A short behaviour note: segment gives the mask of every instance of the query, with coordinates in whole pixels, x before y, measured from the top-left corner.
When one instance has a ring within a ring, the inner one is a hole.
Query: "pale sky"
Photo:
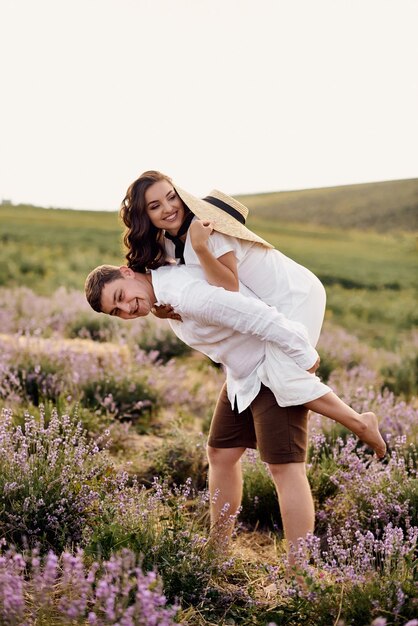
[[[418,177],[418,0],[0,0],[0,47],[1,69],[0,126],[0,199],[59,207],[117,210],[129,184],[146,169],[158,169],[171,176],[182,188],[202,196],[215,187],[231,194],[274,191]]]

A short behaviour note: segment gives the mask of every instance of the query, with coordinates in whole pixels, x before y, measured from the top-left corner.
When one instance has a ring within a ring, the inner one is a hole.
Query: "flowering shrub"
[[[5,409],[0,420],[0,533],[8,542],[0,557],[0,622],[7,624],[154,624],[171,624],[176,616],[165,600],[181,604],[177,618],[191,625],[233,623],[290,626],[368,625],[417,626],[416,558],[418,491],[416,440],[418,433],[418,406],[412,397],[402,354],[373,349],[346,332],[327,324],[319,348],[324,376],[339,395],[357,411],[374,410],[378,416],[388,445],[388,457],[378,463],[364,445],[339,425],[312,413],[308,473],[316,505],[316,534],[300,544],[297,557],[306,585],[289,584],[282,546],[275,533],[257,533],[259,527],[281,531],[276,491],[265,467],[252,452],[244,460],[244,495],[239,527],[232,546],[232,554],[218,554],[208,538],[208,493],[193,491],[204,487],[207,478],[204,442],[207,425],[224,375],[201,359],[166,360],[179,351],[165,323],[151,318],[126,323],[90,312],[82,294],[60,290],[50,298],[37,297],[28,289],[0,290],[0,326],[4,334],[0,335],[0,402],[16,408],[13,415]],[[67,412],[78,401],[80,419],[89,419],[89,437]],[[108,449],[106,437],[90,439],[110,425],[120,441]],[[124,471],[116,472],[109,457],[112,449]],[[153,438],[138,437],[153,422]],[[414,336],[408,331],[407,357]],[[240,552],[241,540],[247,541],[248,551]],[[147,488],[139,485],[146,475]],[[154,445],[147,456],[149,441]]]
[[[351,370],[357,370],[357,377],[364,387],[365,380],[379,392],[387,389],[397,395],[403,394],[405,398],[409,399],[418,393],[418,331],[410,331],[395,353],[381,348],[372,349],[368,345],[341,328],[336,327],[326,322],[320,338],[318,349],[321,356],[321,363],[318,373],[326,383],[332,374],[334,381],[351,374]]]
[[[141,476],[142,480],[152,481],[153,477],[157,476],[161,478],[169,485],[181,485],[189,482],[194,490],[201,490],[206,487],[208,466],[206,454],[206,439],[202,433],[190,433],[176,425],[165,436],[161,446],[149,454],[149,463],[145,474]]]
[[[418,434],[418,407],[413,401],[407,402],[403,399],[396,396],[392,391],[386,390],[381,391],[378,385],[374,384],[373,372],[361,366],[348,371],[344,370],[333,373],[329,380],[329,384],[342,399],[360,413],[371,410],[378,416],[381,429],[385,437],[394,438],[398,436],[404,436],[408,442],[415,442]],[[331,422],[326,419],[327,424]]]
[[[79,402],[84,406],[105,415],[109,414],[119,419],[128,419],[143,428],[147,423],[147,415],[157,407],[157,392],[152,389],[153,382],[151,374],[163,366],[156,362],[155,355],[142,353],[140,358],[133,358],[128,347],[114,344],[100,344],[85,340],[68,340],[38,339],[0,335],[0,346],[3,350],[1,369],[3,375],[0,384],[0,398],[11,400],[16,403],[29,402],[36,406],[41,402]]]
[[[327,535],[327,550],[321,549],[320,539],[313,535],[299,542],[298,549],[294,552],[299,570],[305,581],[305,586],[287,590],[291,596],[295,594],[306,599],[315,609],[317,624],[323,625],[329,624],[329,617],[338,618],[338,609],[344,623],[369,624],[376,610],[390,614],[395,624],[403,624],[407,618],[412,618],[416,613],[416,586],[417,564],[415,556],[418,536],[418,528],[409,528],[406,532],[390,523],[386,527],[379,538],[370,531],[361,532],[357,530],[353,533],[348,520],[340,531],[333,533],[329,528]],[[336,599],[340,594],[340,602]]]
[[[170,487],[165,483],[155,478],[151,488],[140,487],[135,480],[131,481],[126,474],[119,476],[118,487],[114,489],[86,549],[87,553],[108,559],[114,550],[125,547],[142,556],[142,565],[145,570],[157,569],[161,575],[164,582],[164,592],[170,600],[181,599],[187,603],[195,603],[202,601],[209,580],[222,564],[208,545],[206,535],[201,533],[203,513],[207,506],[208,494],[204,491],[197,496],[191,489],[191,478],[183,485]]]
[[[418,503],[417,472],[418,465],[416,451],[413,445],[409,446],[409,460],[405,462],[406,453],[404,440],[398,439],[388,460],[382,463],[371,459],[367,453],[355,453],[356,441],[351,436],[345,444],[339,439],[333,448],[321,433],[312,436],[313,450],[308,474],[313,488],[313,492],[322,506],[317,514],[317,531],[328,526],[335,531],[342,527],[348,518],[354,542],[354,532],[370,530],[380,535],[389,522],[406,529],[418,523],[417,510]],[[327,475],[328,486],[324,490],[323,473]]]
[[[370,346],[342,328],[327,321],[322,329],[319,341],[318,348],[321,355],[321,368],[323,359],[331,364],[330,371],[338,368],[349,370],[360,364],[370,369],[376,369],[376,364],[392,362],[396,359],[392,353],[382,349],[371,349]]]
[[[74,423],[66,414],[60,419],[55,411],[46,427],[42,410],[40,421],[26,413],[23,428],[14,426],[11,411],[3,410],[0,419],[0,533],[10,543],[20,546],[41,544],[43,550],[53,549],[59,551],[67,545],[76,544],[86,540],[96,523],[97,516],[101,514],[103,497],[108,487],[103,478],[113,472],[106,453],[100,452],[96,443],[87,440],[80,424]]]
[[[11,335],[21,335],[42,338],[79,338],[102,342],[117,341],[132,347],[137,346],[147,352],[158,352],[161,359],[166,361],[173,357],[189,353],[190,349],[174,335],[165,321],[157,319],[151,315],[145,318],[132,320],[126,322],[97,313],[91,310],[83,294],[78,291],[68,291],[64,288],[60,288],[48,297],[39,295],[24,286],[12,289],[0,289],[0,327],[2,332]]]
[[[117,318],[106,315],[99,315],[93,316],[87,311],[82,310],[67,322],[66,326],[63,330],[63,335],[68,338],[73,339],[81,338],[99,342],[115,342],[118,338],[118,332],[119,326]]]
[[[137,346],[144,352],[158,353],[158,358],[164,363],[175,357],[182,356],[191,353],[191,348],[182,342],[171,330],[168,324],[161,320],[157,321],[152,315],[146,318],[135,320],[131,320],[128,324],[106,315],[98,315],[90,311],[74,313],[74,318],[69,320],[63,331],[64,337],[89,339],[94,341],[105,342],[123,341],[131,346]]]
[[[42,560],[34,550],[28,558],[10,549],[0,554],[0,615],[2,624],[13,626],[40,623],[69,624],[89,624],[93,626],[170,626],[175,623],[175,616],[178,610],[177,606],[169,606],[163,593],[161,579],[152,571],[144,574],[133,552],[123,550],[102,563],[94,562],[89,566],[85,565],[81,549],[74,555],[65,551],[59,557],[51,550]]]
[[[55,412],[46,428],[42,418],[39,422],[27,414],[23,428],[13,426],[11,412],[3,411],[0,426],[0,464],[3,470],[0,476],[0,531],[9,544],[24,547],[40,546],[45,551],[52,548],[57,554],[68,545],[83,545],[89,554],[109,559],[114,551],[123,547],[132,549],[143,558],[143,567],[147,570],[158,568],[164,578],[164,590],[173,601],[176,597],[194,598],[201,594],[217,564],[206,544],[206,539],[198,530],[198,523],[207,500],[205,491],[197,500],[192,511],[189,504],[192,493],[189,479],[184,486],[170,488],[156,479],[149,491],[131,481],[126,473],[115,473],[105,451],[100,451],[96,443],[88,441],[79,424],[75,424],[65,415],[60,418]]]
[[[13,289],[0,289],[0,327],[3,333],[40,337],[63,336],[65,329],[80,312],[89,312],[89,307],[83,294],[78,291],[69,292],[64,288],[59,289],[51,295],[47,296],[36,295],[33,291],[26,287],[17,287]]]
[[[327,535],[328,541],[327,550],[323,549],[320,538],[309,534],[292,552],[297,565],[290,566],[294,573],[293,585],[283,585],[283,571],[278,565],[268,566],[270,587],[278,593],[276,606],[268,612],[270,619],[275,618],[275,625],[298,626],[302,623],[311,626],[326,626],[330,624],[367,626],[381,624],[403,625],[416,615],[417,603],[416,587],[417,565],[415,554],[418,536],[418,527],[405,532],[389,523],[379,539],[371,531],[352,533],[348,521],[344,527],[334,533],[329,528]],[[387,615],[389,619],[375,618],[381,613]]]

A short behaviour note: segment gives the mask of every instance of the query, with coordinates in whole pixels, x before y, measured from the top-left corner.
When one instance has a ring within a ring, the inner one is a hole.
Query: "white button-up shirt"
[[[219,287],[208,285],[202,268],[183,266],[165,266],[151,272],[153,285],[158,304],[169,303],[182,316],[183,322],[169,320],[170,325],[177,336],[188,345],[198,350],[226,367],[228,395],[232,405],[236,397],[239,412],[243,411],[256,396],[264,377],[257,372],[265,371],[266,341],[278,345],[281,353],[295,365],[297,370],[307,371],[316,361],[319,355],[309,341],[306,329],[302,324],[290,320],[276,310],[258,299],[249,289],[242,285],[239,292],[231,292]],[[324,393],[323,389],[317,396]]]

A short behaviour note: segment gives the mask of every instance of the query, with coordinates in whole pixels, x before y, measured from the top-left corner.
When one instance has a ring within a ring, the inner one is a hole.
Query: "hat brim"
[[[175,185],[174,186],[176,191],[186,206],[201,220],[207,220],[213,223],[214,229],[218,232],[252,242],[260,244],[268,248],[274,248],[274,246],[266,241],[250,230],[243,224],[242,224],[234,217],[217,207],[202,199],[196,197]]]

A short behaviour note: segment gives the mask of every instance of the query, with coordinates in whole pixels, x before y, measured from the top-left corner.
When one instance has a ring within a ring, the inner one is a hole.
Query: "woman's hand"
[[[205,220],[194,220],[191,224],[189,228],[190,238],[193,249],[197,253],[207,247],[207,243],[210,236],[214,229],[214,225],[212,222]]]
[[[183,321],[180,315],[174,311],[173,307],[169,304],[164,304],[162,305],[154,306],[151,311],[157,318],[164,319],[172,319],[178,321]]]
[[[319,356],[315,363],[311,368],[307,370],[309,373],[313,373],[314,374],[316,372],[320,365],[320,358]]]

